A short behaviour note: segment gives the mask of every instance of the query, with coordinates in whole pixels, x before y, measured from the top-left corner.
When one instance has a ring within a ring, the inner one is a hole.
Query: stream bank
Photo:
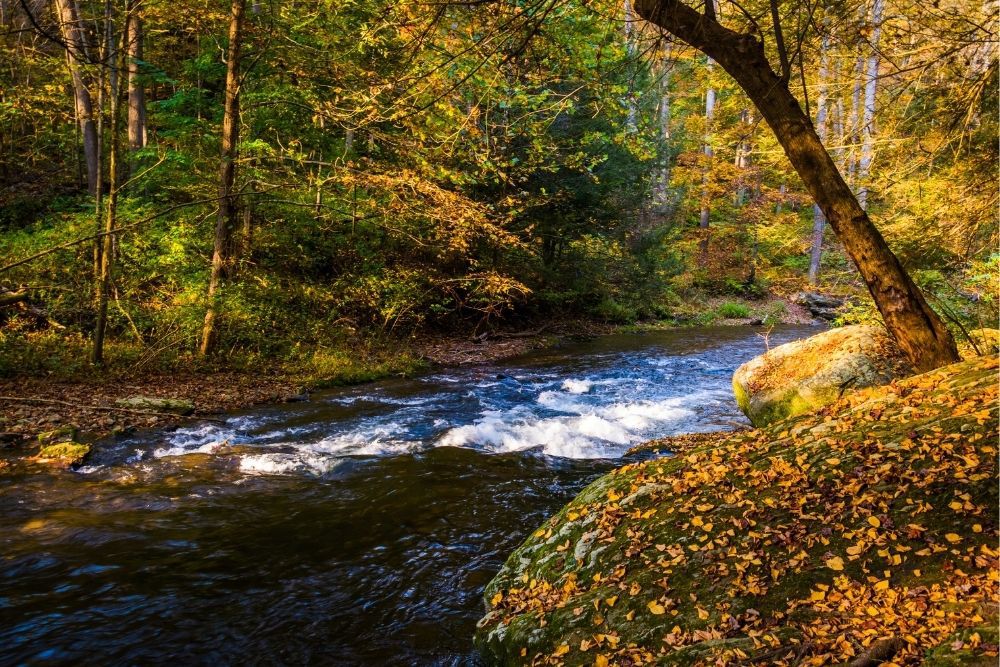
[[[855,391],[819,411],[753,431],[654,442],[649,447],[672,449],[675,456],[626,465],[594,482],[515,550],[485,592],[488,613],[480,622],[475,642],[491,664],[728,664],[759,661],[771,664],[890,664],[996,664],[997,647],[997,356],[977,358],[878,388]]]
[[[526,329],[473,337],[467,334],[425,334],[363,353],[347,350],[318,351],[306,361],[293,364],[262,364],[253,368],[224,369],[213,366],[168,372],[150,370],[134,372],[125,367],[60,374],[28,374],[0,379],[0,447],[34,447],[38,436],[51,431],[74,430],[86,442],[143,429],[166,428],[190,423],[192,420],[158,414],[139,415],[93,408],[114,407],[117,401],[137,396],[191,400],[194,405],[193,420],[260,405],[301,400],[312,390],[366,383],[393,377],[410,377],[436,369],[496,364],[539,350],[556,349],[579,341],[622,332],[641,334],[680,328],[671,323],[647,323],[635,325],[619,325],[590,320],[563,318]],[[724,325],[760,327],[758,319],[714,319]],[[792,309],[788,324],[809,323]]]

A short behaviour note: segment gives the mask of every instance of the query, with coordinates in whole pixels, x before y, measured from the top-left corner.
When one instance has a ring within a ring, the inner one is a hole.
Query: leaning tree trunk
[[[227,55],[227,71],[222,136],[221,162],[219,176],[219,204],[215,229],[213,254],[208,292],[208,306],[204,322],[200,351],[202,357],[211,354],[214,350],[218,335],[218,295],[223,277],[228,270],[231,259],[231,241],[238,222],[238,215],[233,189],[234,189],[239,127],[240,85],[239,77],[242,30],[245,8],[245,0],[232,0],[229,31],[229,45]]]
[[[762,43],[754,36],[733,31],[677,0],[637,0],[635,8],[639,16],[664,29],[712,58],[732,77],[754,103],[774,133],[793,166],[861,273],[890,333],[918,370],[925,371],[959,360],[954,339],[908,275],[848,186],[817,135],[813,125],[787,87],[787,81],[775,73],[766,57]]]

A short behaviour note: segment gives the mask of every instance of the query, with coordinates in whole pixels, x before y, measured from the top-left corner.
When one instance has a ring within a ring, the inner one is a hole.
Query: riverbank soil
[[[476,634],[476,644],[492,664],[638,665],[643,664],[905,665],[918,664],[996,664],[998,579],[997,356],[966,361],[878,388],[855,391],[822,410],[757,430],[656,443],[677,450],[675,456],[625,466],[594,482],[515,551],[485,591],[488,611]]]

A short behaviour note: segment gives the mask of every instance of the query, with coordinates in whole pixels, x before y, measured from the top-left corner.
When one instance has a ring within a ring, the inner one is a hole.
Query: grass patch
[[[744,304],[735,302],[724,302],[718,306],[716,311],[719,317],[726,319],[744,319],[750,316],[750,308]]]

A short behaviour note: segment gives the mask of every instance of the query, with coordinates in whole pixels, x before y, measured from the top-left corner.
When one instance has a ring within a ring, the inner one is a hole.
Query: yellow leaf
[[[962,539],[960,536],[954,533],[949,533],[944,536],[946,540],[951,543],[956,543],[961,541]]]
[[[557,648],[553,654],[554,657],[558,657],[569,653],[570,649],[569,644],[563,644]]]
[[[709,613],[704,609],[700,607],[695,607],[699,618],[706,621],[709,617]]]
[[[877,591],[883,591],[889,588],[889,580],[882,580],[875,583],[874,588]]]
[[[582,653],[588,651],[591,646],[591,642],[586,639],[582,639],[580,645],[579,649]]]
[[[841,460],[838,458],[828,458],[830,459],[826,459],[826,463],[830,465],[831,466],[836,466],[840,464]]]
[[[825,563],[828,568],[837,571],[842,571],[844,568],[843,558],[837,556],[827,560]]]
[[[691,522],[693,526],[699,527],[703,525],[704,523],[703,519],[699,516],[696,516],[692,518]]]
[[[811,591],[810,596],[811,601],[822,601],[826,598],[826,593],[822,591]]]
[[[618,598],[618,596],[610,596],[612,597],[605,598],[605,602],[609,607],[613,607],[615,604]]]
[[[608,658],[603,655],[598,655],[595,660],[594,667],[609,667],[609,662]]]
[[[663,605],[660,604],[656,601],[650,601],[647,605],[650,612],[654,615],[661,615],[665,613],[665,609]]]
[[[503,598],[502,592],[497,592],[490,600],[492,606],[494,606],[501,602]]]
[[[949,503],[949,508],[950,508],[955,511],[958,511],[963,509],[963,503],[962,503],[958,501],[953,501]]]
[[[881,522],[878,518],[874,516],[870,516],[867,520],[869,524],[873,527],[877,528],[881,526]]]

